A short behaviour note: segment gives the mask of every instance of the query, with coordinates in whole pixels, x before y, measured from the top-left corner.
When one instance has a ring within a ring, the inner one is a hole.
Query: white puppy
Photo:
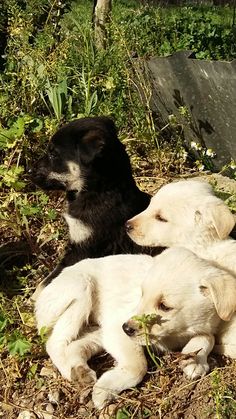
[[[199,256],[212,262],[236,275],[236,241],[228,237],[235,223],[234,217],[224,202],[215,196],[210,185],[205,182],[193,181],[188,180],[169,184],[162,187],[151,200],[150,204],[147,209],[127,222],[127,230],[130,237],[138,244],[148,246],[182,246],[191,250]],[[226,355],[236,358],[236,319],[225,325],[225,329],[222,333],[217,343],[215,350]]]
[[[46,349],[54,364],[66,379],[85,383],[96,382],[96,374],[87,364],[87,360],[104,348],[116,359],[118,365],[113,369],[103,374],[94,387],[93,400],[96,407],[102,408],[106,401],[116,394],[127,388],[134,386],[141,381],[146,372],[146,361],[141,347],[133,343],[122,329],[122,324],[134,313],[141,296],[141,289],[140,285],[153,263],[153,257],[145,255],[117,255],[96,259],[87,259],[63,270],[61,274],[52,281],[47,287],[43,289],[35,303],[35,309],[37,324],[39,331],[46,326],[51,332],[46,344]]]
[[[110,256],[99,259],[87,259],[67,268],[44,289],[36,302],[36,317],[39,330],[45,325],[51,332],[46,347],[53,362],[65,378],[82,382],[95,382],[92,398],[96,407],[101,408],[116,394],[139,383],[146,373],[147,365],[142,346],[146,340],[136,336],[137,323],[125,323],[136,314],[152,314],[152,321],[147,325],[151,340],[159,350],[181,350],[186,354],[197,351],[196,356],[191,356],[182,367],[189,378],[199,377],[208,371],[207,357],[214,344],[214,336],[217,332],[223,319],[229,319],[236,308],[236,282],[234,277],[201,259],[186,249],[172,248],[153,258],[143,255],[124,255]],[[88,367],[87,360],[103,348],[116,359],[116,366],[102,375],[96,383],[96,373]],[[135,339],[128,337],[134,333]]]
[[[236,309],[236,278],[227,272],[216,267],[204,260],[199,258],[187,249],[174,247],[165,251],[157,258],[142,285],[142,297],[135,315],[123,325],[123,329],[134,341],[144,345],[147,338],[144,334],[148,333],[148,340],[161,351],[172,350],[170,351],[181,350],[183,354],[194,353],[181,362],[186,375],[190,378],[194,379],[207,373],[209,369],[207,357],[215,345],[215,337],[220,336],[224,320],[230,320]],[[150,320],[146,325],[145,318],[150,315]],[[144,321],[141,319],[144,314]]]

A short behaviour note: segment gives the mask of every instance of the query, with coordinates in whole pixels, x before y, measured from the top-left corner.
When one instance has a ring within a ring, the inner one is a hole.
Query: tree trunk
[[[106,45],[107,37],[106,29],[106,25],[109,19],[110,11],[111,13],[112,0],[95,0],[94,3],[94,17],[93,15],[94,26],[95,44],[98,49],[105,49]]]

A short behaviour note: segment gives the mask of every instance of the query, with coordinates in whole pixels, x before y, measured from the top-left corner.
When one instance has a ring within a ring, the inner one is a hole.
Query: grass
[[[43,345],[33,323],[33,306],[29,299],[36,283],[51,270],[64,245],[66,232],[60,215],[64,196],[55,195],[50,197],[33,187],[26,172],[45,149],[52,134],[64,122],[83,116],[110,115],[115,119],[121,138],[131,156],[134,172],[144,187],[150,188],[150,182],[159,177],[163,183],[170,177],[198,169],[183,147],[181,134],[184,123],[188,123],[185,109],[179,109],[180,117],[176,119],[171,114],[165,127],[158,127],[150,109],[151,87],[135,62],[153,55],[164,56],[182,48],[194,50],[199,58],[222,59],[235,59],[235,34],[232,24],[233,11],[230,7],[204,7],[164,8],[146,7],[135,1],[113,0],[112,19],[108,29],[108,48],[104,51],[97,51],[94,45],[91,16],[93,2],[85,0],[77,2],[64,1],[32,0],[25,2],[6,0],[0,7],[0,49],[6,41],[6,49],[1,51],[0,72],[0,219],[2,234],[0,240],[0,270],[2,292],[0,296],[0,341],[1,355],[0,374],[6,382],[3,397],[4,403],[13,403],[13,391],[26,392],[50,385],[39,373],[45,362]],[[167,365],[160,368],[160,374],[154,382],[147,381],[142,388],[143,396],[139,390],[129,393],[128,400],[120,398],[116,415],[119,419],[129,417],[150,417],[156,394],[160,394],[154,414],[161,414],[172,407],[172,397],[165,396],[171,387]],[[57,377],[52,386],[59,386],[67,404],[60,418],[76,409],[77,391]],[[235,197],[230,194],[226,197],[230,206],[235,210]],[[71,411],[68,405],[69,398],[73,399]],[[215,389],[212,400],[217,398]],[[143,92],[141,97],[140,86]]]

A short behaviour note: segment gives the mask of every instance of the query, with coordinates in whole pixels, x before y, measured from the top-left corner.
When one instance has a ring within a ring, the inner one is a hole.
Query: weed
[[[2,351],[8,351],[10,355],[15,356],[23,357],[31,351],[32,345],[32,338],[35,334],[32,321],[32,312],[30,315],[27,310],[25,313],[23,310],[24,305],[26,309],[24,298],[20,296],[14,298],[13,301],[9,300],[1,294],[0,297],[0,346]]]
[[[236,180],[236,162],[235,160],[231,159],[231,161],[227,164],[223,166],[220,173],[228,175],[232,178]]]
[[[159,316],[153,313],[154,314],[147,314],[149,315],[144,314],[140,316],[134,316],[131,318],[137,322],[140,329],[143,333],[145,337],[146,347],[147,351],[155,366],[159,368],[161,364],[161,360],[157,357],[151,349],[152,345],[150,341],[149,332],[149,330],[151,326],[159,321]]]
[[[68,95],[67,83],[66,79],[64,79],[56,85],[52,86],[49,80],[47,80],[46,88],[46,92],[51,105],[53,109],[55,115],[58,122],[62,119],[63,111],[67,102],[71,102],[71,96]]]
[[[124,407],[122,408],[117,410],[116,414],[114,417],[114,419],[135,419],[133,418],[142,419],[149,418],[151,415],[152,414],[150,410],[149,409],[144,407],[145,408],[140,409],[140,411],[131,407]]]
[[[37,192],[33,193],[29,196],[27,193],[17,192],[12,189],[11,188],[7,195],[0,196],[0,201],[1,205],[0,212],[0,218],[2,227],[8,229],[12,229],[16,237],[24,236],[27,238],[31,237],[30,228],[31,224],[34,222],[40,221],[41,226],[37,239],[40,244],[44,239],[45,231],[49,222],[56,219],[57,213],[54,208],[47,207],[49,197],[42,192]],[[22,186],[19,180],[15,176],[19,174],[19,170],[15,173],[14,165],[10,170],[6,172],[3,181],[10,183],[9,186],[13,187],[13,185]],[[51,229],[52,237],[48,236],[48,241],[56,238],[59,234],[57,230]],[[14,214],[14,220],[12,217],[12,211]],[[1,166],[0,168],[0,174],[1,172]]]
[[[214,407],[216,418],[218,419],[234,417],[236,412],[236,402],[233,396],[232,390],[225,384],[220,375],[218,370],[216,370],[211,373],[211,396],[214,402]]]

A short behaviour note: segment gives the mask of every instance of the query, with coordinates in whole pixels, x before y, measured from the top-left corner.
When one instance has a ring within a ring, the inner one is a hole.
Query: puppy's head
[[[149,246],[161,246],[168,247],[178,245],[184,246],[191,242],[195,243],[199,241],[204,244],[208,244],[211,240],[227,238],[235,223],[234,218],[227,206],[221,200],[214,196],[211,186],[207,182],[193,181],[179,181],[181,182],[171,183],[166,185],[161,188],[152,199],[147,209],[130,220],[126,224],[127,231],[132,240],[140,245]]]
[[[171,350],[177,349],[184,345],[187,339],[198,334],[214,334],[221,319],[229,321],[236,309],[236,279],[228,273],[211,265],[206,261],[199,258],[191,252],[183,248],[172,248],[165,251],[160,255],[155,257],[154,263],[142,285],[142,296],[136,314],[123,325],[123,330],[141,345],[146,343],[146,334],[148,334],[150,341],[160,347],[166,347]]]
[[[106,117],[95,117],[93,118],[84,118],[77,120],[71,122],[61,128],[53,135],[46,153],[36,164],[32,172],[32,178],[33,182],[44,189],[49,190],[53,189],[70,191],[71,190],[81,191],[86,186],[86,182],[91,172],[95,173],[100,171],[103,176],[106,175],[106,170],[117,168],[119,159],[129,171],[129,160],[123,146],[118,140],[115,126],[112,120]]]

